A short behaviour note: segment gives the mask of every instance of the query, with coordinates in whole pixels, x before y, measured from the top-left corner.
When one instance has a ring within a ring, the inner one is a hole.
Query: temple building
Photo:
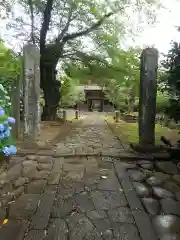
[[[96,84],[89,84],[85,85],[78,85],[77,88],[81,90],[84,90],[85,94],[85,102],[83,103],[81,103],[77,106],[80,111],[82,110],[85,111],[91,111],[108,112],[113,111],[113,107],[112,105],[106,97],[105,93],[102,88]]]

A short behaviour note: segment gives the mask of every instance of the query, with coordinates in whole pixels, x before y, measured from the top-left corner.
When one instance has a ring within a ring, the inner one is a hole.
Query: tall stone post
[[[79,119],[79,110],[75,110],[75,119]]]
[[[103,112],[104,112],[104,99],[101,99],[100,102],[100,111]]]
[[[24,93],[23,91],[24,99],[24,140],[26,140],[35,141],[40,133],[40,118],[41,120],[40,111],[40,54],[39,50],[36,45],[32,44],[28,44],[23,47],[24,62]]]
[[[91,111],[92,101],[91,99],[87,99],[88,111]]]
[[[156,49],[152,48],[148,48],[143,50],[141,57],[140,79],[140,88],[139,109],[139,143],[140,147],[154,147],[155,141],[155,125],[156,105],[156,100],[157,84],[156,77],[157,79],[158,57],[158,52]]]
[[[63,110],[63,121],[66,122],[67,120],[67,111],[65,110]]]
[[[119,122],[120,114],[120,112],[119,111],[115,111],[115,122]]]

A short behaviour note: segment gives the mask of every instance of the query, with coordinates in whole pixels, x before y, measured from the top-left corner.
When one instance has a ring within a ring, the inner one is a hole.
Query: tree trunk
[[[60,91],[59,93],[60,86],[60,82],[56,80],[56,65],[58,64],[51,62],[44,62],[42,58],[40,63],[41,79],[41,88],[43,89],[44,95],[45,105],[43,109],[42,120],[47,121],[52,120],[56,120],[57,118],[57,110],[60,98]]]

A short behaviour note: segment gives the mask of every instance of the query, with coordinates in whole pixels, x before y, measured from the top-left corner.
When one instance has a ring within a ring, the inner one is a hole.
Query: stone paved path
[[[103,121],[102,117],[96,114],[90,114],[84,121],[82,126],[73,130],[71,137],[67,137],[66,141],[59,142],[54,151],[25,152],[11,160],[9,169],[5,171],[1,169],[0,176],[1,198],[0,217],[2,221],[6,216],[9,220],[8,223],[0,227],[0,240],[105,240],[180,240],[180,165],[168,162],[157,162],[153,163],[145,159],[141,160],[128,162],[118,157],[119,153],[123,150],[121,145],[117,138],[113,136],[107,125]]]
[[[65,142],[61,142],[57,145],[57,149],[56,156],[69,155],[95,155],[97,154],[110,155],[118,156],[121,151],[122,153],[122,146],[121,146],[119,141],[116,137],[112,135],[112,133],[108,127],[104,122],[102,114],[94,113],[90,113],[92,114],[87,114],[85,119],[82,124],[78,128],[74,129],[71,136],[67,137]]]

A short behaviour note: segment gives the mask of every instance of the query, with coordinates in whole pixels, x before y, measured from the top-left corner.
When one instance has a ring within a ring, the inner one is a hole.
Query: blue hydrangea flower
[[[5,112],[1,106],[0,108],[0,115],[4,115],[5,113]]]
[[[14,155],[17,153],[17,149],[14,145],[10,145],[8,148],[7,146],[2,149],[4,150],[2,150],[5,156],[9,156]]]
[[[3,124],[0,124],[0,132],[2,132],[6,129],[5,128]]]
[[[8,127],[4,133],[4,137],[6,138],[10,137],[10,133],[11,135],[10,130]]]
[[[12,117],[8,117],[8,119],[7,119],[9,124],[15,124],[15,119]]]
[[[2,150],[5,156],[10,156],[11,155],[9,149],[9,147],[4,147],[3,150]]]
[[[4,137],[4,133],[0,133],[0,140],[3,140],[5,136]]]
[[[10,145],[9,148],[9,152],[10,150],[11,155],[15,155],[17,153],[17,149],[14,145]]]

